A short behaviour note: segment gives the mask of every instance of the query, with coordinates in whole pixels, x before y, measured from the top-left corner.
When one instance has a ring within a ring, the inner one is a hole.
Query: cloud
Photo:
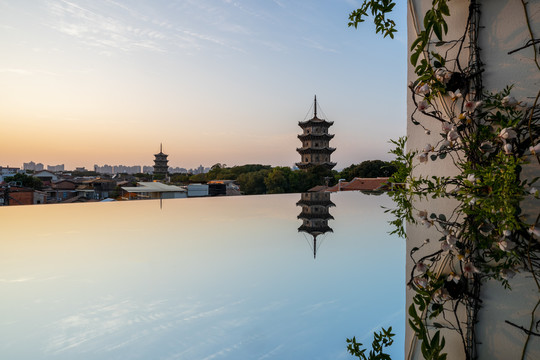
[[[167,35],[152,26],[148,27],[147,17],[141,15],[125,6],[109,0],[106,4],[113,5],[113,8],[107,7],[95,8],[85,7],[71,1],[62,0],[58,1],[48,1],[47,6],[54,20],[49,22],[48,26],[60,32],[75,38],[89,46],[127,51],[133,51],[141,48],[145,50],[163,52],[164,50],[158,41],[167,39]],[[118,8],[124,13],[118,13]],[[123,16],[126,12],[128,17]]]

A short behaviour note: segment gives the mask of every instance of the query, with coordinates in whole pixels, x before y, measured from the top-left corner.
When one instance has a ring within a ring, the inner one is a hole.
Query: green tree
[[[43,184],[41,180],[39,178],[35,177],[22,173],[18,173],[14,175],[15,176],[5,178],[5,182],[8,183],[13,181],[14,182],[20,182],[23,187],[28,187],[36,190],[40,190],[43,188]]]
[[[342,170],[338,177],[351,181],[354,177],[368,178],[385,177],[389,177],[397,170],[394,164],[387,162],[379,160],[368,160],[358,164],[354,164]]]
[[[265,194],[266,192],[265,178],[270,171],[270,170],[265,169],[254,172],[244,173],[240,174],[236,180],[239,185],[242,192],[247,195],[260,194]]]
[[[267,193],[271,194],[284,193],[289,192],[290,187],[289,180],[289,176],[292,171],[289,167],[276,167],[269,171],[264,180],[265,185],[267,190]]]

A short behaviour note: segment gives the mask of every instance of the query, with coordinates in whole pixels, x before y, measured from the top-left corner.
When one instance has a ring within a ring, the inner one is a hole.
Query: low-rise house
[[[47,203],[47,193],[42,191],[35,190],[31,188],[15,186],[9,186],[5,185],[0,188],[0,206],[24,205],[43,204]]]
[[[33,176],[38,178],[44,182],[54,182],[58,180],[59,179],[57,175],[49,171],[43,170],[44,171],[40,171],[33,174]]]
[[[376,178],[355,178],[349,182],[341,182],[331,187],[317,186],[307,191],[311,192],[315,192],[322,191],[328,192],[349,191],[384,191],[389,190],[388,177],[378,177]]]
[[[124,191],[123,192],[122,198],[129,200],[136,199],[160,199],[183,198],[187,197],[187,190],[178,186],[168,185],[157,182],[138,182],[136,187],[129,187],[125,186],[120,188]]]

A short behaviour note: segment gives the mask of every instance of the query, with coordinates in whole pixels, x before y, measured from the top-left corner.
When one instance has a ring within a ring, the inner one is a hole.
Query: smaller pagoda
[[[154,162],[154,167],[153,165],[154,170],[153,174],[156,175],[162,175],[166,176],[168,173],[168,158],[167,160],[168,155],[163,153],[162,150],[162,144],[160,144],[160,151],[158,154],[154,154],[155,157]]]
[[[336,205],[330,200],[330,193],[324,192],[315,192],[311,193],[301,193],[301,199],[295,204],[302,207],[302,212],[296,217],[304,222],[302,224],[298,229],[299,232],[305,232],[313,237],[313,244],[312,248],[314,257],[315,260],[320,242],[317,244],[318,237],[328,232],[333,232],[332,228],[328,226],[328,221],[335,218],[329,213],[329,208]]]
[[[312,119],[298,123],[304,132],[298,136],[298,137],[302,143],[302,147],[296,149],[301,156],[301,161],[295,164],[299,169],[306,170],[315,166],[323,166],[330,170],[337,164],[331,161],[330,156],[336,149],[329,146],[329,142],[335,136],[328,132],[329,127],[333,125],[333,122],[324,120],[317,117],[317,100],[315,95],[314,102],[314,115]]]

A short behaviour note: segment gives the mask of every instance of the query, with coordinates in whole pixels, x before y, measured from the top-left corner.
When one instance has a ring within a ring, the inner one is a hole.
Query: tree
[[[41,180],[39,178],[35,177],[22,173],[18,173],[14,175],[15,176],[5,178],[5,182],[9,183],[10,182],[20,182],[23,187],[27,187],[31,188],[35,190],[40,190],[43,188],[43,184]]]
[[[379,160],[368,160],[358,164],[354,164],[342,170],[339,177],[345,179],[350,182],[354,177],[368,178],[385,177],[390,177],[397,169],[392,163]]]

